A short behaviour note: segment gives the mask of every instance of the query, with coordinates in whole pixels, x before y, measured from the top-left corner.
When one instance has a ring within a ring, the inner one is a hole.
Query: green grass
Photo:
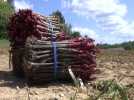
[[[3,39],[1,40],[0,41],[0,48],[5,48],[9,47],[9,41],[4,39]]]

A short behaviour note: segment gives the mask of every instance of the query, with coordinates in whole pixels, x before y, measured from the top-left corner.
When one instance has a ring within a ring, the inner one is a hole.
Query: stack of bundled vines
[[[25,66],[25,72],[28,78],[29,78],[35,81],[35,80],[42,81],[51,81],[55,78],[54,76],[56,75],[56,78],[62,80],[66,79],[70,79],[68,71],[68,66],[71,66],[72,71],[73,71],[76,76],[82,78],[84,82],[85,81],[91,80],[91,75],[95,73],[96,64],[95,57],[96,59],[95,53],[96,51],[95,46],[92,39],[82,38],[74,38],[76,39],[65,40],[58,42],[54,42],[56,43],[57,53],[57,65],[58,65],[56,69],[57,70],[55,73],[54,62],[53,44],[49,41],[40,41],[40,40],[33,42],[34,41],[28,42],[27,41],[26,48],[26,52],[27,56],[25,57],[25,61],[26,65],[30,66],[28,70]]]
[[[52,34],[52,33],[49,27],[49,23],[47,19],[44,17],[40,15],[33,13],[29,10],[21,10],[12,17],[9,26],[9,35],[11,43],[13,43],[12,47],[19,45],[17,46],[23,45],[26,52],[22,51],[23,52],[24,52],[23,60],[19,61],[19,63],[23,63],[22,69],[24,70],[24,73],[26,77],[27,78],[31,81],[36,82],[43,81],[47,82],[52,81],[56,76],[56,79],[61,79],[63,80],[70,79],[70,76],[68,72],[68,66],[71,66],[71,68],[75,75],[83,79],[83,81],[87,81],[91,80],[91,75],[95,73],[96,63],[95,57],[96,52],[96,48],[94,44],[94,40],[93,40],[89,38],[83,38],[81,37],[72,39],[68,39],[68,37],[64,34]],[[56,58],[57,62],[54,61],[54,55],[55,57],[54,50],[54,46],[52,41],[54,38],[56,47],[56,54],[57,52]],[[34,39],[29,36],[33,36],[37,38],[35,39]],[[56,69],[55,67],[55,62],[57,65]],[[30,37],[29,39],[26,38]]]
[[[36,39],[51,40],[52,35],[51,33],[51,29],[47,28],[49,27],[49,21],[46,19],[47,18],[38,14],[33,13],[31,10],[20,10],[11,17],[10,20],[8,27],[8,33],[9,39],[11,43],[11,49],[12,57],[11,55],[13,68],[14,73],[18,76],[23,76],[23,64],[22,66],[23,58],[22,60],[24,53],[24,48],[26,41],[27,37],[32,36],[36,37]],[[64,35],[54,34],[54,36],[53,37],[58,40],[62,40],[64,39]],[[17,59],[18,58],[20,59]]]

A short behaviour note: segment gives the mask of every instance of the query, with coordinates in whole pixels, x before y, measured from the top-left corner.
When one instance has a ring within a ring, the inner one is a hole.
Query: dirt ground
[[[104,54],[104,52],[100,53],[97,57],[97,67],[98,71],[96,75],[96,80],[95,80],[89,84],[85,85],[89,88],[85,90],[81,90],[75,87],[72,83],[68,84],[59,83],[55,83],[47,85],[39,86],[35,86],[29,87],[26,83],[24,79],[19,79],[14,76],[9,68],[9,63],[8,65],[9,60],[8,51],[7,47],[6,49],[2,48],[4,49],[0,49],[0,100],[88,100],[89,96],[93,95],[92,89],[90,89],[90,84],[101,80],[105,80],[114,79],[118,82],[124,85],[127,85],[134,84],[134,52],[128,52],[124,51],[111,53],[111,51],[109,52],[106,51]],[[134,96],[134,91],[131,92],[133,92],[132,97],[130,100],[134,100],[133,98]],[[75,97],[75,99],[72,98]]]

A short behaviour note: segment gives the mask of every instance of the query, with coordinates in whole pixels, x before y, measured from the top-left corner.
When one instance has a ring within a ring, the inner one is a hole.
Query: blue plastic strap
[[[52,30],[51,37],[51,41],[53,49],[53,53],[54,65],[54,77],[56,81],[57,71],[58,66],[57,57],[57,47],[55,41],[54,33],[53,32],[53,28]],[[49,20],[49,27],[52,27],[52,24]]]
[[[52,42],[53,49],[54,59],[54,76],[56,80],[57,69],[58,67],[57,56],[57,47],[55,42]]]

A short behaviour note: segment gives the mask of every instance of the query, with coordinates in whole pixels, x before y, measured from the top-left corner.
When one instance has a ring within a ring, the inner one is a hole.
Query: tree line
[[[124,48],[126,50],[134,50],[134,41],[127,41],[129,42],[125,42],[118,44],[111,44],[113,45],[109,44],[97,44],[99,48],[105,49],[114,48]]]

